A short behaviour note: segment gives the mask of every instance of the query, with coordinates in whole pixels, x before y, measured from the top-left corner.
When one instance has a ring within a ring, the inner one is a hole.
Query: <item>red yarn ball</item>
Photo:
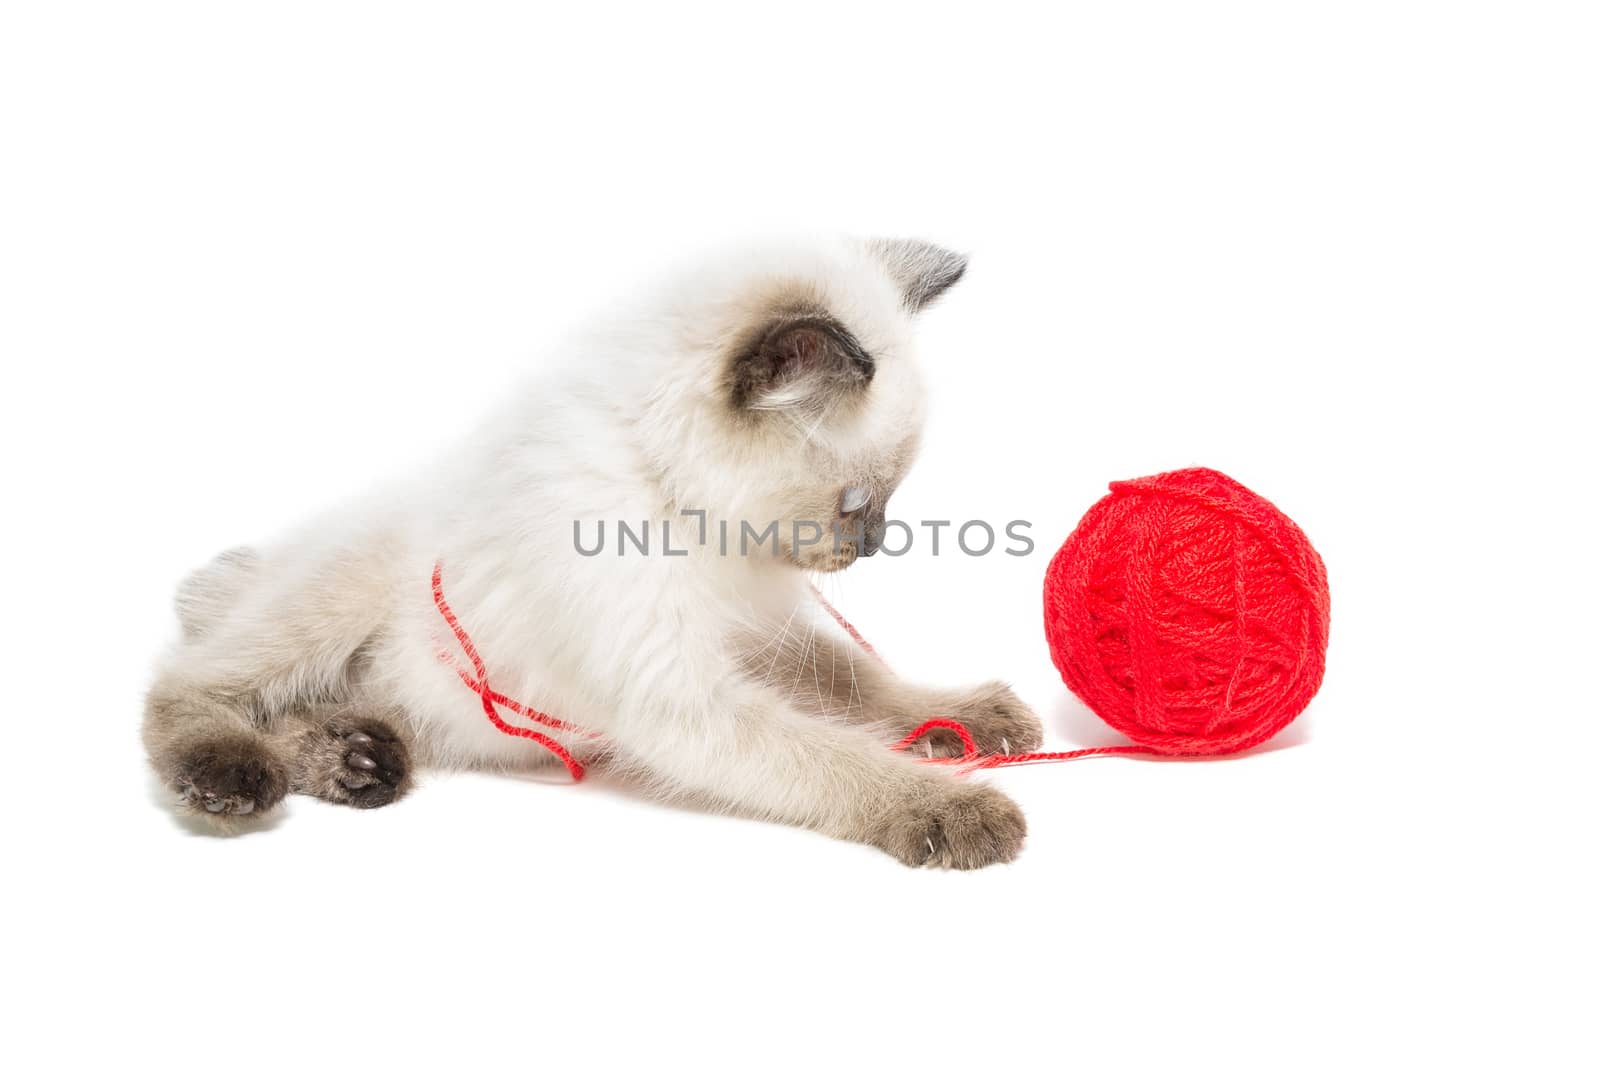
[[[1197,467],[1110,485],[1111,492],[1088,511],[1048,566],[1044,591],[1045,629],[1053,660],[1069,688],[1107,723],[1140,745],[1170,755],[1216,755],[1240,751],[1264,742],[1290,723],[1314,696],[1323,678],[1329,623],[1329,596],[1324,563],[1301,530],[1268,501],[1219,472]]]

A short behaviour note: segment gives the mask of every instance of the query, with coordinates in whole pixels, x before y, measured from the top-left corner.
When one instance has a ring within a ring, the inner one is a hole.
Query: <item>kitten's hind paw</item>
[[[205,817],[219,826],[237,825],[245,820],[263,815],[281,801],[288,789],[289,771],[280,758],[261,740],[248,734],[198,742],[185,753],[174,783],[181,807],[187,812]]]
[[[410,761],[405,742],[387,725],[375,719],[350,716],[337,716],[306,734],[294,783],[295,791],[353,807],[372,808],[388,804],[399,798],[410,786]]]

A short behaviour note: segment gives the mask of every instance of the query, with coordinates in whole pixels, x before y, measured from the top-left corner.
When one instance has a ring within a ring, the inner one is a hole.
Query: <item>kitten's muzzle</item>
[[[839,506],[839,518],[846,536],[856,547],[858,557],[875,555],[883,543],[885,528],[885,504],[863,486],[850,486],[841,495]]]

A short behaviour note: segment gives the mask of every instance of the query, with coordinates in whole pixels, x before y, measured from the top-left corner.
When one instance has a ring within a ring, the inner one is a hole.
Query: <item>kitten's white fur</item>
[[[862,484],[885,496],[904,472],[923,422],[924,392],[912,346],[913,310],[900,263],[873,244],[838,239],[747,248],[687,273],[571,343],[455,453],[413,479],[343,509],[252,558],[227,557],[190,583],[204,620],[166,662],[152,698],[147,736],[157,768],[171,775],[182,758],[160,751],[201,721],[213,732],[245,722],[258,729],[331,698],[396,716],[424,763],[521,767],[549,762],[545,749],[492,728],[475,697],[437,653],[455,647],[432,602],[428,576],[442,560],[446,596],[476,642],[495,688],[604,737],[559,736],[585,763],[600,756],[656,785],[721,805],[879,844],[904,859],[967,866],[1009,857],[1021,843],[1021,817],[1001,795],[890,751],[873,731],[815,714],[750,668],[750,649],[786,634],[797,613],[812,611],[806,570],[763,552],[720,551],[717,523],[763,525],[823,515],[847,487]],[[773,308],[799,302],[827,310],[874,360],[870,385],[850,405],[818,405],[805,379],[775,386],[742,418],[728,409],[728,355]],[[939,695],[905,686],[844,644],[862,707],[854,718],[903,724],[963,705],[969,718],[1015,721],[1009,747],[1027,746],[1030,719],[1007,693]],[[599,556],[582,556],[573,545],[574,521],[591,541],[597,523],[651,524],[651,552],[618,554],[614,535]],[[711,533],[702,547],[685,509],[705,509]],[[664,520],[683,556],[666,556],[659,541]]]

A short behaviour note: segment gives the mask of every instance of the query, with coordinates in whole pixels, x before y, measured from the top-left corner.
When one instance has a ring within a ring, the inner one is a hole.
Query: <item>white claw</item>
[[[934,752],[932,748],[931,740],[925,740],[925,745],[928,759],[934,758]]]
[[[935,851],[933,843],[931,840],[931,836],[924,838],[928,848],[930,857],[934,854]]]
[[[1002,740],[1002,745],[1003,753],[1008,756],[1010,755],[1009,748],[1009,744],[1007,739],[1003,737]]]

